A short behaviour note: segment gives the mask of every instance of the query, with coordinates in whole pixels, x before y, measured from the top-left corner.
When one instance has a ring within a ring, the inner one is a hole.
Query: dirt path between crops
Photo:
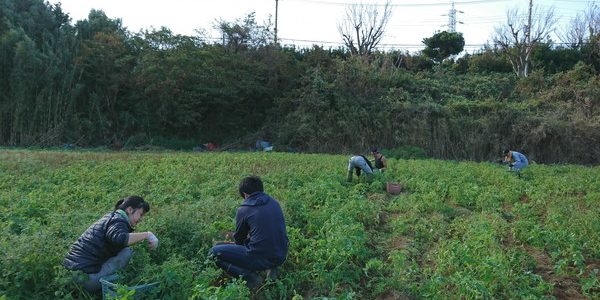
[[[534,270],[534,273],[541,276],[545,281],[554,286],[553,293],[552,295],[558,299],[587,299],[581,292],[581,285],[578,277],[571,275],[560,275],[555,273],[551,259],[545,252],[539,249],[527,246],[524,246],[523,249],[536,260],[536,266]]]
[[[520,248],[534,259],[536,263],[535,269],[533,270],[534,274],[541,276],[544,281],[553,285],[553,290],[552,295],[558,299],[588,299],[582,294],[582,290],[580,280],[577,276],[557,274],[554,271],[554,266],[550,257],[545,251],[531,246],[521,244],[514,240],[513,236],[510,232],[503,241],[505,248]],[[512,204],[506,202],[503,206],[504,214],[509,213],[512,217]],[[521,203],[528,203],[529,199],[526,195],[522,195],[519,199]],[[586,267],[588,275],[593,269],[594,263]],[[513,222],[511,218],[508,222]]]
[[[388,262],[388,257],[391,251],[407,249],[412,241],[408,237],[401,235],[393,236],[389,223],[397,218],[401,217],[401,213],[387,211],[385,206],[380,217],[380,222],[375,230],[384,236],[380,235],[377,237],[389,237],[385,242],[373,240],[372,243],[376,248],[380,249],[379,258],[385,262]],[[375,300],[408,300],[413,298],[401,291],[390,289],[377,296]],[[387,195],[382,205],[387,205],[391,201],[392,197],[398,197],[398,195],[393,196]]]

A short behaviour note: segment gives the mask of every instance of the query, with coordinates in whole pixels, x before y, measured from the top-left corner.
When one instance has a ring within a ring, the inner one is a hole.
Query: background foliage
[[[222,41],[212,42],[201,34],[190,36],[175,35],[167,28],[151,29],[133,33],[125,29],[119,19],[110,18],[101,11],[92,10],[87,19],[72,24],[59,5],[51,5],[40,0],[8,0],[0,2],[0,144],[7,146],[62,146],[133,148],[150,145],[186,150],[209,141],[232,148],[250,148],[257,139],[266,139],[276,144],[276,149],[336,153],[365,150],[373,146],[392,148],[410,146],[422,148],[430,158],[488,160],[498,156],[503,148],[519,149],[537,162],[597,164],[600,158],[599,101],[599,50],[597,34],[590,37],[588,42],[562,49],[541,43],[533,52],[533,72],[529,77],[520,79],[513,75],[509,62],[503,53],[489,47],[457,59],[446,58],[459,50],[464,42],[460,34],[440,33],[424,40],[430,43],[422,53],[376,52],[368,56],[351,55],[343,49],[298,49],[270,44],[272,32],[269,26],[258,25],[253,14],[234,21],[219,20],[217,25],[223,36]]]

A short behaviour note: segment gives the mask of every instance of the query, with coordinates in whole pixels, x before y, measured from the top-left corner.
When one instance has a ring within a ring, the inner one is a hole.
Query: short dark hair
[[[240,184],[239,185],[239,192],[240,196],[244,197],[244,193],[249,195],[256,192],[263,192],[263,184],[261,179],[257,176],[248,176],[241,180]]]
[[[120,209],[125,210],[126,208],[131,207],[135,210],[136,209],[142,208],[144,210],[144,214],[150,211],[150,207],[149,203],[145,201],[143,197],[137,196],[129,196],[122,199],[118,200],[115,206],[115,210]]]
[[[510,151],[509,149],[505,149],[503,153],[504,155],[508,155]]]
[[[379,153],[379,149],[376,147],[375,147],[371,149],[371,152],[374,153]]]

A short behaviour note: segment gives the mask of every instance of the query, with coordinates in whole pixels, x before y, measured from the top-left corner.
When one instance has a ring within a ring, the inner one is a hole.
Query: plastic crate
[[[114,299],[117,295],[117,290],[120,286],[114,282],[118,282],[119,276],[114,274],[100,278],[100,282],[102,286],[102,295],[104,300],[109,299]],[[127,290],[135,290],[134,298],[139,299],[143,297],[148,295],[151,291],[159,287],[159,282],[154,282],[146,284],[127,287]]]

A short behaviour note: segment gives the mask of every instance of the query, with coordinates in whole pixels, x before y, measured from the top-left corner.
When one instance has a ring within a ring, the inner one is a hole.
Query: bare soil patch
[[[560,275],[555,273],[551,259],[546,253],[538,249],[531,247],[524,247],[525,251],[533,257],[536,262],[536,266],[534,273],[541,276],[545,281],[551,283],[554,287],[552,295],[558,299],[587,299],[581,292],[581,285],[578,277],[571,275]]]

